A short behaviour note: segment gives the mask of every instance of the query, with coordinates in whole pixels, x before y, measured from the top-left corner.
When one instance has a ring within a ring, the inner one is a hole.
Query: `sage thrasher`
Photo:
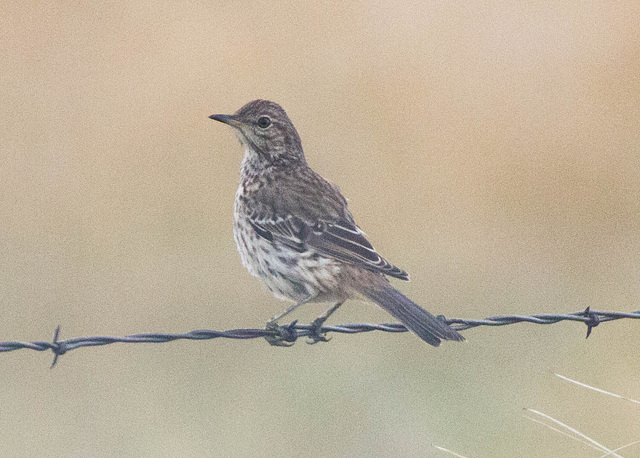
[[[293,305],[269,322],[268,327],[276,327],[276,321],[301,305],[310,302],[328,302],[334,305],[313,322],[315,332],[311,335],[315,341],[326,340],[319,331],[323,322],[346,300],[352,298],[367,298],[378,304],[426,342],[437,347],[442,339],[460,341],[465,340],[458,332],[407,298],[390,284],[386,276],[408,280],[408,274],[379,255],[356,224],[339,189],[328,182],[307,165],[299,135],[283,108],[271,101],[253,100],[231,115],[214,114],[209,118],[231,125],[245,150],[234,207],[234,237],[243,265],[266,285],[277,298],[294,301]]]

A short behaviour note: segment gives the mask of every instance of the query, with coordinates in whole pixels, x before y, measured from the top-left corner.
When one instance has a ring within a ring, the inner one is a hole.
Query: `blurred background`
[[[633,1],[442,2],[438,1],[279,2],[275,1],[114,2],[1,2],[0,7],[0,340],[51,340],[56,325],[62,325],[62,337],[260,327],[286,305],[270,296],[241,266],[232,237],[232,208],[242,150],[230,128],[207,119],[212,113],[232,113],[253,98],[267,98],[283,105],[301,134],[309,164],[347,195],[357,221],[383,256],[411,273],[411,283],[394,282],[399,289],[434,313],[465,319],[505,314],[564,313],[585,309],[627,311],[640,310],[640,3]],[[537,409],[568,424],[612,449],[640,439],[640,408],[635,404],[588,391],[554,377],[552,371],[634,399],[640,398],[639,323],[626,320],[601,325],[585,342],[586,327],[576,323],[480,328],[463,332],[469,342],[432,348],[408,334],[335,335],[330,343],[273,349],[264,340],[125,345],[81,349],[62,357],[50,371],[51,354],[24,350],[0,355],[0,441],[4,453],[16,456],[259,456],[292,454],[330,456],[445,456],[433,444],[470,457],[521,456],[598,456],[603,454],[524,418],[523,408]],[[351,301],[331,318],[330,323],[393,321],[372,304]],[[308,323],[326,308],[319,303],[302,308],[292,317]],[[640,457],[638,445],[619,453]]]

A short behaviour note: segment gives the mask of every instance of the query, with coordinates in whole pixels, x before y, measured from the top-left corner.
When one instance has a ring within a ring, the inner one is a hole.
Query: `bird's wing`
[[[271,241],[278,241],[300,252],[312,249],[324,256],[336,259],[343,262],[356,265],[397,278],[405,280],[409,279],[408,273],[399,268],[394,266],[378,254],[374,248],[365,237],[364,232],[351,221],[345,218],[331,221],[319,220],[311,221],[290,215],[284,217],[268,214],[259,209],[251,214],[249,219],[250,223],[259,236]]]

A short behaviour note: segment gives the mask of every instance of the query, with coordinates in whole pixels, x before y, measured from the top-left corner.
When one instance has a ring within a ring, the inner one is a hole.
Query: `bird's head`
[[[232,115],[216,114],[209,117],[232,126],[238,138],[245,147],[246,154],[250,159],[270,163],[304,161],[304,154],[298,133],[283,108],[279,105],[273,102],[265,100],[254,100],[245,105]]]

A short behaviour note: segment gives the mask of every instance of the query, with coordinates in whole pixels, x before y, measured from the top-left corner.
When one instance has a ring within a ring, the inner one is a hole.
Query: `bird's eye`
[[[271,124],[271,119],[267,116],[262,116],[258,119],[257,123],[260,128],[264,129],[268,128]]]

